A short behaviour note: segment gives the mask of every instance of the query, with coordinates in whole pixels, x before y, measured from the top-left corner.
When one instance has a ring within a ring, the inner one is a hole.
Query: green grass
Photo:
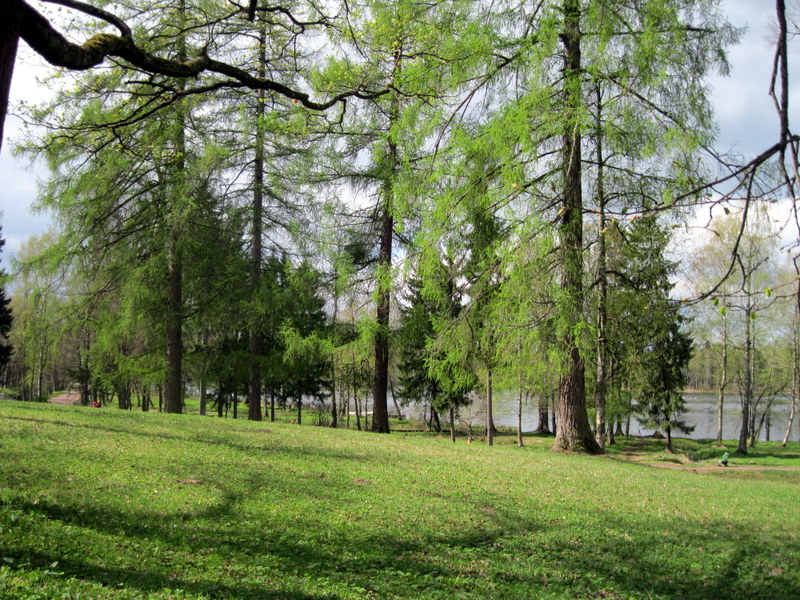
[[[530,437],[521,450],[505,435],[494,449],[426,434],[400,433],[385,436],[315,427],[17,403],[0,401],[0,598],[19,599],[292,599],[439,598],[791,599],[800,597],[800,487],[793,471],[750,472],[749,480],[730,470],[708,474],[658,469],[610,456],[557,455],[546,450],[552,439]],[[786,455],[800,454],[800,445],[791,444]]]

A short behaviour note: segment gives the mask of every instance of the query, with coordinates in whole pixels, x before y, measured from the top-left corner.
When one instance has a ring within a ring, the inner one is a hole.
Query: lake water
[[[675,436],[688,437],[694,439],[716,439],[716,423],[717,395],[712,393],[684,393],[687,411],[683,417],[687,424],[695,426],[694,431],[688,435],[676,432]],[[517,428],[517,398],[512,394],[500,393],[495,396],[493,409],[494,421],[497,426]],[[726,393],[723,423],[723,439],[737,439],[739,434],[741,417],[740,396]],[[774,401],[770,413],[770,439],[781,441],[785,434],[791,408],[789,399],[779,398]],[[483,426],[485,421],[483,402],[479,400],[461,411],[461,423]],[[523,404],[523,432],[534,431],[538,426],[538,409],[536,403]],[[636,419],[631,419],[631,434],[639,436],[651,435],[653,430],[642,427]],[[800,436],[800,419],[796,418],[789,441],[797,441]],[[423,410],[420,406],[406,408],[403,412],[410,412],[413,416],[421,417]],[[759,440],[766,441],[766,424],[762,429]],[[758,412],[759,420],[763,409],[759,405]]]

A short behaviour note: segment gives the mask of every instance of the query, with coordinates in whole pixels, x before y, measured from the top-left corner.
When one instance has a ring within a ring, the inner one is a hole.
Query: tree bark
[[[798,361],[800,358],[800,351],[798,347],[798,317],[796,311],[795,316],[795,322],[793,328],[792,361],[793,367],[792,386],[791,409],[786,432],[781,444],[784,448],[788,443],[791,432],[794,422],[797,409],[798,391],[800,388],[800,375],[798,367]]]
[[[449,408],[449,418],[450,436],[451,442],[455,443],[456,439],[455,422],[455,410],[452,404]]]
[[[0,149],[4,136],[4,124],[7,113],[10,95],[10,89],[18,47],[17,23],[20,15],[18,7],[14,2],[6,6],[0,19]]]
[[[390,433],[388,414],[388,374],[389,358],[388,337],[390,310],[390,290],[391,268],[393,225],[393,218],[391,212],[390,200],[387,196],[383,204],[381,234],[378,264],[379,268],[377,299],[377,327],[374,344],[375,364],[373,394],[373,410],[372,431],[379,433]],[[386,196],[392,193],[387,184]]]
[[[747,454],[747,446],[750,422],[750,414],[752,402],[752,371],[751,367],[752,357],[751,326],[752,298],[748,288],[745,315],[745,332],[744,355],[744,392],[742,400],[742,413],[741,426],[737,449],[737,453],[743,454]]]
[[[721,372],[718,391],[717,424],[717,437],[716,442],[718,446],[722,446],[723,434],[724,399],[728,376],[728,333],[727,312],[726,307],[722,306],[725,310],[723,317],[723,348]]]
[[[390,176],[384,184],[383,194],[384,198],[381,214],[381,231],[378,264],[377,291],[377,326],[374,345],[375,364],[373,394],[373,410],[372,431],[379,433],[390,433],[388,413],[388,377],[389,355],[388,341],[390,308],[392,248],[394,220],[392,215],[393,205],[392,179]],[[388,161],[393,163],[396,159],[396,147],[391,138],[388,143]]]
[[[596,343],[597,355],[595,396],[596,414],[596,441],[601,449],[605,449],[606,429],[606,355],[607,289],[606,242],[606,202],[604,186],[604,170],[602,116],[602,96],[599,84],[596,89],[597,108],[596,123],[597,188],[598,220],[598,294],[597,339]]]
[[[549,400],[542,401],[540,397],[538,405],[538,425],[535,433],[543,434],[551,433],[549,422]]]
[[[493,445],[494,430],[493,411],[493,400],[492,369],[487,369],[486,392],[486,440],[488,447]]]
[[[261,285],[263,251],[262,244],[263,196],[264,182],[264,120],[266,93],[259,89],[256,100],[255,123],[255,155],[253,169],[253,196],[251,250],[250,256],[251,264],[251,290],[254,298]],[[250,362],[248,388],[248,420],[262,421],[261,400],[261,356],[263,352],[263,338],[260,328],[260,323],[255,320],[250,324],[249,340]],[[259,34],[258,77],[264,77],[266,73],[266,25],[261,22]]]
[[[580,0],[564,0],[564,32],[561,37],[564,51],[564,83],[565,105],[563,144],[563,157],[564,183],[559,230],[560,237],[563,299],[561,309],[564,333],[563,346],[566,356],[566,369],[560,385],[558,405],[556,411],[557,426],[553,450],[594,453],[602,452],[593,435],[589,424],[586,403],[584,362],[575,336],[582,318],[583,300],[583,224],[581,146],[582,141],[581,130],[582,96],[580,30]]]
[[[177,227],[173,225],[169,242],[167,276],[167,291],[168,295],[166,313],[166,352],[167,370],[164,391],[165,412],[169,413],[180,414],[182,410],[182,312],[183,305],[182,290],[182,268],[181,259],[179,255]]]

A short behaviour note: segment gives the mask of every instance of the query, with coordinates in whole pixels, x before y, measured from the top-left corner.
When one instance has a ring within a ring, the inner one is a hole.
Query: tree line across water
[[[704,78],[726,67],[724,50],[738,38],[711,1],[566,0],[510,5],[476,1],[301,3],[291,5],[115,2],[105,7],[63,0],[77,18],[49,20],[23,0],[12,0],[5,28],[63,70],[52,75],[53,100],[19,107],[31,122],[46,125],[19,142],[19,151],[46,162],[50,171],[38,201],[56,217],[57,229],[27,242],[14,267],[11,314],[1,331],[14,350],[3,369],[3,383],[27,400],[73,383],[85,404],[99,396],[180,414],[187,385],[199,389],[203,411],[212,392],[216,408],[245,397],[249,419],[261,420],[275,403],[325,402],[334,427],[362,400],[372,405],[371,430],[389,433],[389,396],[423,402],[449,423],[477,392],[485,404],[487,439],[491,444],[493,391],[513,389],[555,414],[555,449],[600,453],[614,428],[632,413],[667,436],[684,429],[682,391],[690,380],[719,391],[719,410],[742,410],[739,451],[755,440],[759,416],[777,395],[797,388],[796,269],[777,260],[780,230],[770,225],[769,202],[796,197],[797,139],[789,128],[787,42],[792,26],[778,0],[773,90],[782,131],[775,145],[748,162],[723,157],[713,150],[714,126]],[[694,239],[693,260],[683,260],[668,249],[698,209],[710,214],[707,240]],[[106,24],[118,33],[97,33],[81,45],[66,41],[57,26],[83,40]],[[725,391],[737,387],[744,399],[740,408],[725,405]],[[7,53],[0,55],[1,83],[11,79]]]

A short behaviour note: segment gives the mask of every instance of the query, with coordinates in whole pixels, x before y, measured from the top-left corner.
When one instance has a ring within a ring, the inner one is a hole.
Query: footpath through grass
[[[5,402],[0,402],[0,599],[320,599],[393,598],[781,599],[800,599],[800,474],[786,470],[751,479],[658,469],[608,456],[555,455],[535,443],[520,449],[507,444],[490,448],[422,435],[396,433],[388,436],[298,426]],[[786,453],[788,461],[800,454],[796,443]]]

